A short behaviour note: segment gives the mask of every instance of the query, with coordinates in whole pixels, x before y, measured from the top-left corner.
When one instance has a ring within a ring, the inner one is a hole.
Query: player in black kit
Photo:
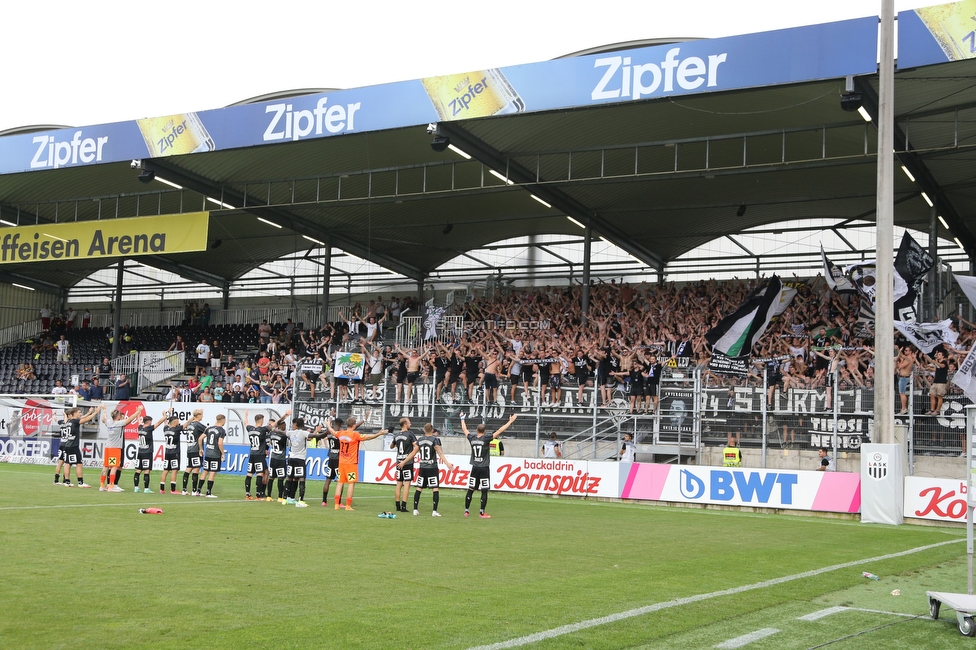
[[[216,416],[214,425],[207,428],[204,433],[206,447],[204,461],[204,470],[201,480],[201,485],[205,480],[207,487],[206,498],[217,498],[212,492],[213,485],[217,474],[220,470],[220,466],[225,456],[224,443],[226,432],[224,425],[226,417],[222,414]]]
[[[199,485],[199,474],[202,463],[202,449],[201,445],[203,434],[206,429],[202,422],[203,409],[197,409],[192,412],[192,417],[183,424],[183,432],[187,442],[187,448],[186,452],[187,460],[183,476],[182,495],[200,496]],[[192,493],[187,493],[188,481],[191,474],[193,478]]]
[[[154,423],[151,416],[145,415],[142,420],[142,424],[138,429],[138,441],[137,456],[134,475],[134,492],[140,492],[139,483],[140,475],[144,476],[143,483],[144,487],[142,491],[149,494],[153,492],[149,487],[152,464],[152,457],[154,450],[153,431],[166,420],[165,415]]]
[[[84,416],[80,415],[81,411],[77,408],[70,408],[63,412],[63,419],[60,426],[60,442],[54,482],[57,486],[62,466],[65,466],[64,486],[72,487],[70,480],[70,467],[74,464],[78,487],[83,488],[91,488],[83,479],[83,459],[80,447],[81,425],[90,421],[97,415],[101,407],[91,407]]]
[[[183,432],[183,428],[172,410],[169,410],[170,416],[163,430],[164,440],[164,458],[163,471],[160,480],[160,494],[164,493],[167,474],[171,472],[170,494],[176,494],[176,481],[180,467],[180,440]]]
[[[437,509],[439,501],[439,481],[438,458],[444,463],[449,471],[454,467],[443,454],[441,443],[436,431],[431,423],[426,423],[424,427],[424,436],[418,439],[414,448],[404,459],[396,465],[399,470],[410,464],[415,456],[419,459],[420,470],[418,483],[414,496],[414,516],[419,515],[419,503],[422,491],[426,487],[431,487],[433,495],[433,507],[432,516],[441,517]]]
[[[490,486],[490,442],[498,437],[513,424],[518,415],[513,414],[506,423],[498,429],[490,436],[485,436],[486,428],[483,423],[478,425],[475,434],[471,434],[466,427],[465,415],[462,411],[460,416],[462,429],[471,446],[471,455],[470,460],[471,468],[465,500],[464,517],[470,516],[469,510],[473,494],[476,488],[481,491],[480,511],[480,518],[486,519],[492,517],[486,513],[486,508]]]
[[[401,428],[394,436],[390,447],[396,450],[396,459],[397,463],[405,459],[409,454],[417,449],[417,436],[411,429],[411,421],[405,417],[400,419],[399,424]],[[412,462],[396,469],[395,502],[396,511],[407,512],[407,498],[410,486],[414,477],[414,466]]]

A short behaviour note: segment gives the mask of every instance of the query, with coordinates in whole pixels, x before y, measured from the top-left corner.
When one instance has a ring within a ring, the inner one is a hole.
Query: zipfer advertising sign
[[[247,147],[497,115],[563,109],[835,78],[876,72],[877,17],[866,18],[716,39],[709,39],[568,58],[290,98],[283,100],[107,124],[0,137],[0,173],[44,170]]]
[[[209,222],[209,212],[190,213],[41,225],[5,228],[0,243],[0,264],[141,256],[206,250]]]
[[[898,16],[898,67],[902,69],[976,58],[976,0],[964,0],[960,2],[942,4],[900,12]]]

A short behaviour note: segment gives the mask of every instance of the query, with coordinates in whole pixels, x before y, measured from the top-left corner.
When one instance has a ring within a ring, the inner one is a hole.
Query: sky
[[[0,110],[0,131],[30,125],[80,126],[217,108],[267,93],[302,88],[351,88],[444,74],[546,60],[601,45],[651,38],[697,37],[710,38],[793,27],[879,14],[882,0],[776,0],[605,0],[591,3],[531,0],[482,3],[429,1],[424,3],[380,0],[354,2],[291,0],[287,2],[207,0],[171,0],[159,3],[99,0],[89,3],[56,1],[18,2],[4,8],[0,55],[3,59]],[[924,0],[895,0],[895,12],[936,3]]]

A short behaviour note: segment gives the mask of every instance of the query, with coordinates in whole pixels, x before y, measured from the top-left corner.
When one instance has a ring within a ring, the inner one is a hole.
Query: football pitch
[[[394,521],[376,515],[393,507],[391,486],[359,485],[353,513],[320,507],[322,482],[309,482],[306,509],[243,500],[243,477],[219,476],[211,499],[132,492],[132,471],[125,471],[120,494],[98,492],[96,470],[85,469],[91,491],[52,485],[53,467],[0,464],[0,545],[4,560],[0,597],[0,646],[7,648],[470,648],[478,647],[579,648],[971,648],[976,641],[959,635],[952,610],[944,608],[939,622],[928,618],[925,590],[966,592],[964,530],[930,527],[865,525],[850,520],[692,509],[496,493],[489,500],[490,521],[477,518],[477,492],[471,518],[462,517],[464,491],[441,490],[440,519],[432,518],[430,490],[424,490],[420,517],[401,512]],[[140,515],[139,507],[162,507],[163,515]],[[879,575],[879,582],[862,578],[862,570]],[[158,471],[150,487],[158,491]]]

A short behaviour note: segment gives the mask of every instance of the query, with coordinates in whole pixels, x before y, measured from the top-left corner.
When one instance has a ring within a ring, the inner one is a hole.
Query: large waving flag
[[[821,254],[824,267],[824,278],[829,288],[840,293],[857,293],[858,289],[847,276],[841,268],[829,260],[826,255],[822,245],[821,246]]]
[[[729,357],[747,356],[774,316],[784,311],[795,293],[795,289],[790,296],[785,295],[780,277],[774,275],[757,288],[736,311],[722,319],[717,325],[706,333],[705,337],[715,350]]]

